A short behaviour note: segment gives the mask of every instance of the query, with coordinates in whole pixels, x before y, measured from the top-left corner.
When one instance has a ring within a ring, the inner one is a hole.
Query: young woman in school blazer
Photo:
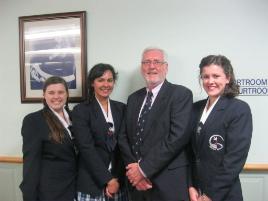
[[[23,196],[23,201],[74,201],[76,195],[75,184],[77,171],[76,164],[76,154],[71,132],[69,128],[71,124],[70,113],[68,107],[68,88],[66,83],[61,77],[50,77],[45,81],[43,89],[44,101],[44,105],[43,109],[25,116],[22,127],[23,147],[23,180],[20,186]]]
[[[117,143],[117,137],[123,118],[125,105],[123,103],[111,100],[109,97],[113,90],[113,89],[117,75],[111,65],[101,63],[94,66],[90,71],[88,77],[88,100],[84,103],[79,104],[73,108],[73,127],[77,145],[79,151],[78,174],[77,186],[78,196],[78,201],[101,201],[106,200],[123,201],[127,201],[127,195],[124,187],[125,173],[125,169],[121,157]]]
[[[252,133],[252,116],[248,104],[241,100],[235,98],[239,93],[239,87],[235,82],[235,78],[232,66],[229,60],[225,56],[217,55],[209,55],[201,60],[200,67],[200,77],[204,89],[209,96],[206,100],[199,101],[194,104],[193,119],[193,125],[194,131],[192,137],[192,145],[194,156],[192,185],[189,190],[191,201],[243,201],[241,186],[239,178],[239,174],[242,170],[246,160],[250,146]]]

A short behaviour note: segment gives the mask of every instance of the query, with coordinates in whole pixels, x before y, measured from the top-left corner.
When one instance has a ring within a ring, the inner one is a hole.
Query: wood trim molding
[[[17,157],[11,156],[13,157],[4,156],[0,156],[0,163],[23,163],[22,157],[19,157],[15,156]]]
[[[252,164],[249,163],[245,164],[245,165],[243,170],[246,171],[268,171],[268,164]],[[22,157],[14,156],[16,157],[11,156],[13,157],[4,156],[0,156],[0,163],[23,163],[23,161]]]
[[[268,164],[254,164],[256,163],[252,164],[248,163],[249,164],[245,164],[244,169],[244,171],[268,171]]]

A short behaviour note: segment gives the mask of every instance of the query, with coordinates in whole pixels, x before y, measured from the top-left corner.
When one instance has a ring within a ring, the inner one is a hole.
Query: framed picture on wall
[[[42,90],[44,82],[48,77],[55,76],[59,76],[65,79],[69,88],[70,102],[79,102],[85,99],[86,95],[86,77],[87,73],[86,64],[86,11],[80,11],[78,12],[74,12],[50,14],[43,15],[25,16],[19,17],[19,34],[20,56],[20,78],[21,100],[22,103],[33,102],[40,102],[43,96],[43,92]]]

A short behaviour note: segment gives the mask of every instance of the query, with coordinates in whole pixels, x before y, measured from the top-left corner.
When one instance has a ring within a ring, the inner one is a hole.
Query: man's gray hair
[[[164,52],[166,51],[160,48],[151,46],[152,47],[148,47],[143,50],[142,55],[142,59],[144,55],[144,54],[149,51],[154,51],[154,50],[162,52],[162,53],[164,57],[164,61],[167,62],[168,62],[168,57],[166,52]]]

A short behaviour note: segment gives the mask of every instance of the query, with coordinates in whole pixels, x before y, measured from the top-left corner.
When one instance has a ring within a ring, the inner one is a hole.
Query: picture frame
[[[44,82],[48,77],[57,76],[64,78],[68,85],[69,91],[69,102],[80,102],[85,100],[87,92],[86,87],[86,77],[87,73],[86,62],[86,11],[77,11],[79,12],[56,13],[52,14],[25,16],[19,17],[19,40],[20,62],[20,79],[21,101],[23,103],[33,103],[42,102],[43,96],[43,92],[42,90]]]

